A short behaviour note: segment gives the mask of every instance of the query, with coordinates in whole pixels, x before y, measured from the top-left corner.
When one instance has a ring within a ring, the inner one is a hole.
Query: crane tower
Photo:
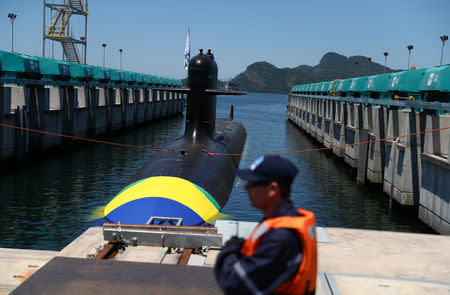
[[[88,0],[62,0],[58,3],[50,3],[46,0],[43,0],[43,43],[42,56],[45,57],[45,41],[48,39],[61,43],[63,54],[63,59],[72,62],[86,64],[87,32]],[[75,17],[80,15],[84,20],[84,36],[78,36],[73,33],[73,26],[71,23],[71,17]],[[47,23],[46,12],[50,9],[50,23]],[[83,59],[80,55],[78,46],[81,46],[82,50],[84,50]]]

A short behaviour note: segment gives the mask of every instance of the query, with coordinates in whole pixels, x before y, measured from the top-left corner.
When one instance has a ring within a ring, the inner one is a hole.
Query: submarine
[[[207,153],[214,153],[241,154],[246,140],[246,131],[243,124],[231,118],[216,118],[216,95],[242,95],[246,92],[217,90],[218,67],[210,50],[205,54],[201,48],[199,54],[191,59],[188,66],[188,88],[174,88],[168,90],[187,94],[185,131],[183,136],[169,143],[165,151],[158,152],[132,176],[122,190],[108,203],[103,212],[104,218],[107,222],[133,224],[172,224],[188,226],[208,226],[211,221],[216,218],[227,202],[233,186],[236,174],[240,161],[240,155],[226,156],[212,156]]]

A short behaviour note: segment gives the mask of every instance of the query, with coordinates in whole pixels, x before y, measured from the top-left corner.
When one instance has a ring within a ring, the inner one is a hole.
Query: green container
[[[346,79],[337,81],[336,90],[339,92],[343,93],[347,93],[349,90],[351,83],[352,78],[350,78]]]
[[[427,91],[450,92],[450,65],[449,64],[431,68],[427,69],[424,74],[423,78],[420,83],[419,90],[422,91]]]
[[[160,85],[162,84],[161,77],[157,76],[153,76],[153,84],[156,85]]]
[[[150,75],[146,74],[145,77],[146,82],[144,82],[148,85],[150,85],[154,82],[153,81],[152,75]]]
[[[119,77],[121,74],[123,78],[122,81],[123,81],[127,84],[135,84],[136,82],[136,77],[135,73],[126,71],[120,71],[119,69]]]
[[[80,64],[74,63],[68,63],[70,64],[70,68],[72,80],[77,81],[90,81],[94,79],[94,67],[89,65]]]
[[[11,76],[15,72],[25,72],[22,55],[21,57],[20,55],[13,53],[4,51],[0,51],[0,72],[2,72],[2,76],[5,75]]]
[[[167,82],[165,77],[160,77],[160,84],[162,87],[166,87],[167,86]]]
[[[96,81],[102,82],[106,82],[110,80],[110,75],[109,71],[103,68],[94,66],[91,66],[93,74],[93,79]]]
[[[421,82],[423,79],[427,70],[428,69],[416,69],[412,70],[404,71],[401,72],[391,73],[391,77],[389,80],[387,90],[397,92],[413,93],[417,93],[421,90],[419,90]]]
[[[320,82],[319,85],[318,90],[320,93],[320,95],[324,95],[322,94],[326,93],[326,82]]]
[[[145,75],[143,74],[138,73],[134,73],[135,75],[136,81],[134,81],[138,84],[143,85],[145,83],[146,83]]]
[[[348,90],[348,92],[350,92],[354,93],[359,92],[357,93],[364,91],[365,86],[367,82],[368,78],[367,76],[362,76],[364,77],[360,77],[354,78],[350,80],[350,84]]]
[[[11,78],[25,78],[23,77],[33,78],[37,79],[40,78],[40,66],[39,59],[35,57],[2,51],[0,51],[0,70],[3,76]]]
[[[332,91],[333,89],[333,81],[326,81],[328,82],[324,82],[325,86],[324,88],[325,90],[328,94],[329,96],[331,90]]]
[[[66,80],[70,78],[71,77],[70,64],[70,63],[65,62],[52,59],[50,59],[37,57],[35,58],[39,60],[40,70],[41,73],[44,77],[44,79],[59,80]]]
[[[110,74],[110,78],[111,82],[118,84],[122,84],[124,82],[125,78],[125,76],[123,72],[118,70],[112,69],[105,69],[108,70]]]
[[[367,81],[365,86],[363,90],[365,92],[386,92],[387,90],[389,81],[392,75],[392,73],[385,73],[387,74],[383,74],[375,75],[367,77]]]

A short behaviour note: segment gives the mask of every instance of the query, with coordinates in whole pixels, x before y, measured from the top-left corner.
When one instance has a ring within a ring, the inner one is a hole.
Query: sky
[[[440,35],[450,35],[450,0],[379,0],[375,1],[357,0],[298,0],[260,1],[246,0],[208,1],[136,0],[123,1],[115,0],[89,0],[88,5],[87,63],[101,66],[103,62],[103,50],[101,44],[106,43],[106,67],[119,68],[120,62],[119,49],[123,49],[123,70],[182,79],[186,77],[186,71],[183,66],[187,28],[191,33],[191,56],[197,55],[199,48],[211,48],[219,68],[219,79],[227,80],[244,71],[248,65],[258,61],[266,61],[280,68],[298,66],[304,64],[312,66],[317,65],[324,54],[331,51],[347,56],[361,55],[371,57],[374,62],[384,64],[383,52],[388,51],[387,66],[394,69],[406,69],[408,61],[408,45],[413,45],[410,64],[420,69],[439,65],[442,46]],[[7,13],[13,13],[18,15],[14,23],[14,51],[25,54],[42,56],[43,0],[0,0],[0,50],[11,51],[11,23]],[[75,37],[84,36],[84,23],[81,17],[72,17],[72,27]],[[446,42],[444,49],[443,64],[450,63],[450,43]],[[60,45],[56,43],[54,57],[60,60],[62,55]],[[51,57],[51,41],[46,41],[46,57]],[[47,0],[56,4],[62,0]]]

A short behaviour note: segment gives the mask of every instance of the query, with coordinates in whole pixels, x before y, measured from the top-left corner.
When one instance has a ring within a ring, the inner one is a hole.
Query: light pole
[[[85,52],[82,52],[82,59],[84,62],[85,65],[86,63],[86,59]],[[80,41],[85,42],[86,38],[82,36],[80,37]]]
[[[8,15],[9,19],[10,18],[12,26],[11,45],[11,52],[14,52],[13,46],[14,36],[14,21],[17,16],[16,14],[10,13]]]
[[[444,36],[440,36],[440,38],[442,42],[442,48],[441,52],[440,65],[442,65],[443,52],[445,43],[448,39],[448,36],[446,35],[442,35]]]
[[[372,60],[371,57],[366,58],[368,59],[367,74],[368,75],[370,75],[369,69],[371,61]]]
[[[407,48],[409,52],[408,63],[408,65],[407,70],[411,69],[409,68],[410,64],[410,60],[411,50],[413,49],[413,45],[408,45]]]
[[[122,70],[122,55],[123,49],[119,49],[120,57],[120,70]]]
[[[359,63],[356,61],[354,63],[355,67],[354,65],[354,77],[356,77],[356,68]]]
[[[386,68],[386,64],[387,60],[388,52],[384,52],[385,59],[384,72],[385,74]]]
[[[108,44],[104,43],[102,44],[103,50],[103,67],[105,67],[105,49],[107,45]]]

